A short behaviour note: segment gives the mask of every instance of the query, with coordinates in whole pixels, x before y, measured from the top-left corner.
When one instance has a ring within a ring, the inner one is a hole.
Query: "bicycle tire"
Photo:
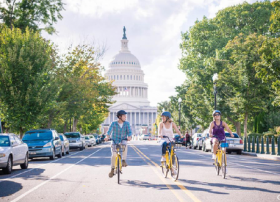
[[[166,161],[162,161],[161,164],[162,169],[162,173],[165,178],[167,178],[168,170],[167,166]]]
[[[225,156],[226,158],[226,156],[223,152],[222,157],[222,169],[223,177],[225,180],[226,174],[226,162],[225,164],[226,160]]]
[[[176,181],[178,179],[179,173],[179,160],[177,156],[175,154],[173,157],[174,159],[172,161],[171,170],[170,174],[171,172],[171,177]]]
[[[217,177],[219,174],[220,168],[217,156],[215,160],[215,165]]]
[[[118,174],[117,181],[118,179],[118,184],[120,184],[120,157],[118,157],[117,164],[117,176]]]

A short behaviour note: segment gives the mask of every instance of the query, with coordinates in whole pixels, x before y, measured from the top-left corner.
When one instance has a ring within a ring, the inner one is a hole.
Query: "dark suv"
[[[22,139],[22,141],[28,145],[29,153],[29,158],[40,157],[48,157],[52,160],[55,159],[55,155],[56,156],[61,159],[62,155],[62,146],[61,141],[56,131],[52,129],[39,129],[37,130],[33,130],[27,131]]]

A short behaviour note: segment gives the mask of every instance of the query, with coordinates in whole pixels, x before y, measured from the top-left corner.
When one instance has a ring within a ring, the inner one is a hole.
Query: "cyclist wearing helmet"
[[[231,137],[235,137],[234,136],[232,132],[229,128],[227,124],[225,122],[221,121],[221,112],[218,110],[214,110],[212,114],[213,116],[213,122],[211,122],[209,129],[209,134],[211,138],[212,136],[212,144],[214,145],[212,159],[214,159],[216,158],[216,154],[218,147],[219,141],[222,142],[226,142],[225,129],[230,133]]]
[[[129,122],[126,121],[126,115],[127,113],[123,110],[121,110],[117,112],[117,115],[118,121],[116,121],[112,122],[107,133],[107,138],[106,136],[105,141],[108,141],[108,139],[110,136],[112,140],[112,144],[117,144],[121,142],[121,140],[123,144],[127,144],[127,142],[122,140],[127,138],[128,141],[132,140],[131,139],[132,133]],[[114,173],[114,169],[116,156],[117,155],[115,151],[114,153],[112,147],[111,150],[111,154],[112,152],[111,159],[111,171],[109,174],[109,178],[113,177]],[[123,153],[122,159],[122,166],[125,167],[127,166],[126,160],[128,147],[127,149],[127,146]]]
[[[170,143],[168,138],[163,138],[163,136],[167,136],[171,139],[173,139],[173,127],[177,133],[180,134],[181,138],[183,138],[182,134],[181,133],[178,129],[175,123],[173,122],[172,121],[170,112],[163,112],[161,116],[162,117],[162,121],[159,126],[159,131],[158,136],[163,139],[161,140],[162,152],[162,156],[161,161],[166,161],[165,157],[166,151],[166,147],[168,143]]]

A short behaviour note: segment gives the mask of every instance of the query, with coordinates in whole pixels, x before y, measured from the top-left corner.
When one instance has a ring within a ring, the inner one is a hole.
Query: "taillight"
[[[199,138],[196,139],[199,140]]]
[[[243,144],[243,140],[241,138],[240,143],[241,144]]]

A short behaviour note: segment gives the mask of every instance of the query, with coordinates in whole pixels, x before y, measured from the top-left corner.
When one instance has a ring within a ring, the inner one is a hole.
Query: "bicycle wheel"
[[[219,174],[220,168],[217,156],[216,158],[215,161],[215,166],[217,177]]]
[[[117,176],[118,184],[120,184],[120,167],[121,169],[120,162],[121,164],[120,159],[120,158],[118,155],[117,166],[117,172],[118,178]]]
[[[171,177],[176,181],[178,179],[179,173],[179,160],[177,156],[175,154],[172,159],[171,173]]]
[[[224,180],[226,176],[226,157],[225,159],[226,156],[223,152],[222,157],[222,170]]]
[[[166,161],[162,161],[161,164],[162,169],[162,173],[165,178],[167,178],[168,170],[168,164],[167,166]]]

